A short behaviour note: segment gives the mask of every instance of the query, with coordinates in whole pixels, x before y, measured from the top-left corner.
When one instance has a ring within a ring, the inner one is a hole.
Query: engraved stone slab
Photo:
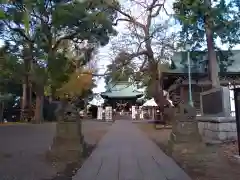
[[[173,141],[177,143],[188,142],[196,142],[201,141],[200,135],[198,129],[198,123],[196,119],[196,109],[188,104],[181,102],[178,106],[178,108],[175,113],[174,119],[172,127],[172,134],[171,136]]]
[[[231,115],[230,95],[230,91],[228,87],[221,87],[219,88],[214,88],[204,92],[200,93],[200,97],[201,113],[204,116],[218,116],[227,117]]]

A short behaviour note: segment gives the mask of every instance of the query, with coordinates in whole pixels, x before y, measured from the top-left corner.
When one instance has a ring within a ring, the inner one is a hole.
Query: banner
[[[98,120],[102,120],[103,118],[103,108],[102,107],[98,107],[97,114],[97,118]]]

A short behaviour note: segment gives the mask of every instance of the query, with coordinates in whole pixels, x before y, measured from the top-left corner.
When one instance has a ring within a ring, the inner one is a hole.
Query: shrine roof
[[[101,93],[101,96],[104,98],[137,98],[143,96],[143,93],[137,90],[136,86],[133,83],[129,82],[117,82],[115,83],[111,83],[107,86],[107,90],[105,92]]]
[[[177,52],[173,55],[172,60],[171,70],[170,68],[162,73],[171,74],[186,74],[188,73],[187,54],[186,52]],[[200,74],[206,74],[207,72],[205,68],[208,66],[207,53],[208,52],[193,52],[199,54],[195,56],[193,53],[190,58],[191,62],[191,73]],[[231,62],[232,64],[225,66],[225,70],[221,72],[223,73],[230,74],[239,74],[240,76],[240,50],[232,50],[231,53],[231,55],[228,55],[228,61],[224,61],[223,64],[228,64],[226,63]],[[222,51],[222,53],[226,55],[227,51]],[[219,70],[221,73],[220,68],[220,64],[219,66]]]

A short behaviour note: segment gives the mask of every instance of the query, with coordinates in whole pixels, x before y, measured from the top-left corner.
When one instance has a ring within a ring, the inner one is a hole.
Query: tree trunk
[[[161,86],[160,77],[158,67],[158,63],[152,63],[151,65],[150,63],[150,67],[151,81],[150,85],[151,87],[151,93],[154,99],[158,105],[161,111],[163,111],[164,107],[165,106],[167,102],[166,98],[164,98],[163,90]]]
[[[25,121],[30,119],[29,104],[29,100],[28,96],[29,94],[29,90],[28,83],[26,83],[26,80],[24,80],[24,82],[22,86],[23,90],[22,95],[21,110],[21,114],[20,119],[21,121]],[[27,79],[26,76],[24,79]]]
[[[212,87],[219,87],[220,85],[220,83],[218,73],[218,64],[215,49],[213,36],[213,32],[211,28],[213,27],[213,22],[209,19],[212,18],[207,15],[205,15],[205,27],[207,43],[208,55],[208,62],[209,67],[208,70],[210,77],[210,78],[212,82]],[[211,0],[204,0],[204,2],[206,6],[210,11],[211,9]]]
[[[24,47],[23,57],[24,61],[24,71],[25,73],[23,77],[23,88],[22,101],[21,114],[21,118],[20,116],[21,121],[30,120],[31,118],[31,107],[30,100],[31,102],[30,93],[31,90],[30,85],[30,73],[32,58],[32,54],[31,50],[32,48],[31,44],[29,47],[27,46]]]
[[[49,101],[50,103],[55,100],[55,96],[56,90],[55,88],[51,86],[50,89]]]
[[[39,88],[38,91],[36,93],[36,104],[35,108],[34,119],[33,123],[34,123],[38,124],[42,122],[44,118],[43,119],[43,114],[44,98],[44,94],[42,89],[40,90]]]
[[[3,115],[4,111],[4,102],[2,101],[0,101],[0,123],[2,123],[4,119]]]
[[[29,84],[29,110],[32,111],[32,86],[33,85]]]

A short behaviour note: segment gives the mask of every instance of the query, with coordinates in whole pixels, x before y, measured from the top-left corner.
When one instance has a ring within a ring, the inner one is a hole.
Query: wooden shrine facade
[[[174,67],[162,73],[161,78],[161,82],[163,89],[169,92],[170,98],[175,104],[182,100],[188,103],[189,99],[189,87],[188,70],[189,66],[187,63],[186,56],[182,55],[187,52],[176,52],[172,58],[172,63]],[[191,75],[192,95],[193,103],[197,110],[200,110],[200,93],[208,90],[212,88],[212,84],[209,77],[208,68],[207,52],[202,52],[201,56],[193,56],[190,58],[191,64],[190,69],[191,67]],[[240,85],[240,50],[234,50],[229,58],[232,60],[232,64],[222,68],[221,68],[219,64],[219,77],[221,86],[229,86]],[[198,58],[198,61],[195,60]]]
[[[115,82],[117,83],[112,83],[108,85],[107,89],[105,92],[101,93],[102,98],[106,99],[105,100],[105,106],[111,106],[115,111],[120,112],[129,112],[131,109],[131,107],[136,105],[137,103],[137,99],[143,96],[143,93],[138,91],[137,90],[133,83],[129,82]]]
[[[179,74],[163,73],[162,77],[162,81],[163,89],[169,92],[170,99],[173,101],[173,104],[176,104],[180,102],[180,101],[189,102],[189,83],[188,74],[184,73],[185,74]],[[192,92],[192,98],[194,105],[194,106],[197,110],[198,114],[200,111],[200,93],[208,90],[212,88],[212,84],[207,74],[191,74],[192,76],[191,80]],[[240,85],[240,73],[226,73],[220,75],[220,82],[221,86],[226,86],[233,85],[231,86]]]

